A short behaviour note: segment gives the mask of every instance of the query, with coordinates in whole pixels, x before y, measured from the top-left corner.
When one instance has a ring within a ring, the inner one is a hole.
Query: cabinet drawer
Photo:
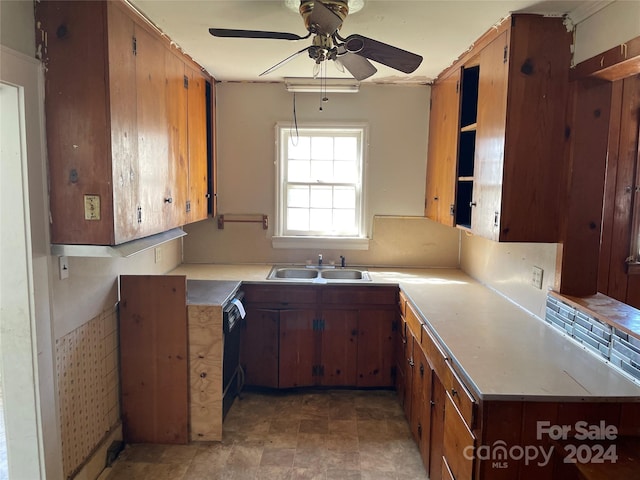
[[[344,285],[337,287],[323,287],[321,291],[321,301],[324,305],[329,304],[354,305],[396,305],[398,301],[398,287],[378,286],[353,286]]]
[[[399,294],[399,307],[401,315],[404,317],[406,316],[407,300],[407,299],[402,290]]]
[[[437,340],[433,336],[426,325],[422,325],[421,347],[425,354],[428,361],[431,365],[433,369],[440,378],[444,378],[447,367],[446,364],[447,356],[441,348]]]
[[[244,301],[247,303],[253,303],[270,304],[280,306],[286,306],[292,304],[304,304],[317,303],[318,290],[313,286],[288,286],[284,287],[281,285],[276,286],[250,285],[243,285],[243,290],[245,294]]]
[[[473,476],[473,455],[475,452],[475,437],[460,414],[454,403],[450,392],[447,392],[445,399],[445,423],[443,443],[443,478],[447,478],[448,474],[456,480],[472,480]]]
[[[453,402],[459,411],[462,417],[470,429],[474,429],[476,403],[474,397],[464,385],[459,377],[454,370],[449,360],[445,362],[444,378],[442,379],[444,387]]]
[[[422,332],[422,326],[423,324],[420,318],[416,313],[411,304],[407,303],[406,313],[405,315],[407,326],[411,332],[418,342],[421,342]]]

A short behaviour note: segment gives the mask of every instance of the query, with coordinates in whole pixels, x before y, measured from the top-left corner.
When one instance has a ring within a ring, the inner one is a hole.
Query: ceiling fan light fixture
[[[349,14],[353,14],[361,10],[364,6],[366,0],[339,0],[335,3],[343,3],[347,5]],[[285,6],[292,11],[298,13],[300,12],[301,0],[284,0]]]
[[[288,92],[303,93],[316,93],[320,92],[327,93],[357,93],[359,90],[360,82],[354,79],[342,78],[327,78],[317,79],[302,77],[286,77],[284,83]]]

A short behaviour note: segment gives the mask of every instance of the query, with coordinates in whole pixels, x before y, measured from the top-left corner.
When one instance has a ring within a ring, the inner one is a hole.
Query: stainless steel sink
[[[327,279],[357,280],[364,280],[366,281],[370,280],[369,276],[367,271],[360,270],[354,269],[336,269],[334,270],[328,270],[320,272],[321,277]]]
[[[274,266],[267,276],[267,280],[283,280],[308,282],[317,283],[344,282],[350,283],[357,282],[366,282],[371,281],[368,271],[354,268],[341,268],[330,266],[313,267],[281,266]]]
[[[314,279],[318,277],[318,270],[314,269],[300,268],[291,267],[281,268],[273,268],[268,277],[270,279],[274,278],[285,279]]]

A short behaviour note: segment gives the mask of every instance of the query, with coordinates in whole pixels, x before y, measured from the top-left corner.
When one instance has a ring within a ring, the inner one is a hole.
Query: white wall
[[[343,252],[322,250],[326,259],[336,259],[344,253],[351,264],[383,265],[458,266],[458,233],[423,218],[424,204],[430,86],[366,85],[356,94],[331,94],[320,112],[320,94],[296,94],[297,121],[299,125],[309,122],[367,122],[369,126],[369,141],[365,177],[367,196],[366,218],[372,237],[369,250]],[[255,83],[219,83],[217,87],[217,101],[218,207],[221,214],[267,214],[270,221],[269,230],[262,230],[259,224],[226,224],[224,230],[218,230],[214,221],[207,221],[186,227],[185,262],[238,263],[302,262],[318,255],[318,250],[294,250],[272,249],[271,244],[275,206],[275,130],[276,122],[293,122],[293,94],[287,92],[283,84]]]

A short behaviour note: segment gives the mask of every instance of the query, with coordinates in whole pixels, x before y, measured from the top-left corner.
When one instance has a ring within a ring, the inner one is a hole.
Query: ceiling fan
[[[348,0],[301,0],[299,10],[309,33],[303,37],[296,34],[266,31],[215,28],[209,28],[209,33],[216,37],[249,38],[285,40],[303,40],[312,37],[312,44],[296,52],[260,74],[262,76],[270,73],[304,52],[308,52],[309,57],[315,61],[314,76],[316,76],[321,63],[326,60],[334,60],[339,67],[344,66],[354,78],[361,81],[375,74],[377,70],[370,60],[377,62],[405,73],[413,73],[423,60],[421,56],[358,34],[353,34],[343,38],[338,32],[349,11]]]

